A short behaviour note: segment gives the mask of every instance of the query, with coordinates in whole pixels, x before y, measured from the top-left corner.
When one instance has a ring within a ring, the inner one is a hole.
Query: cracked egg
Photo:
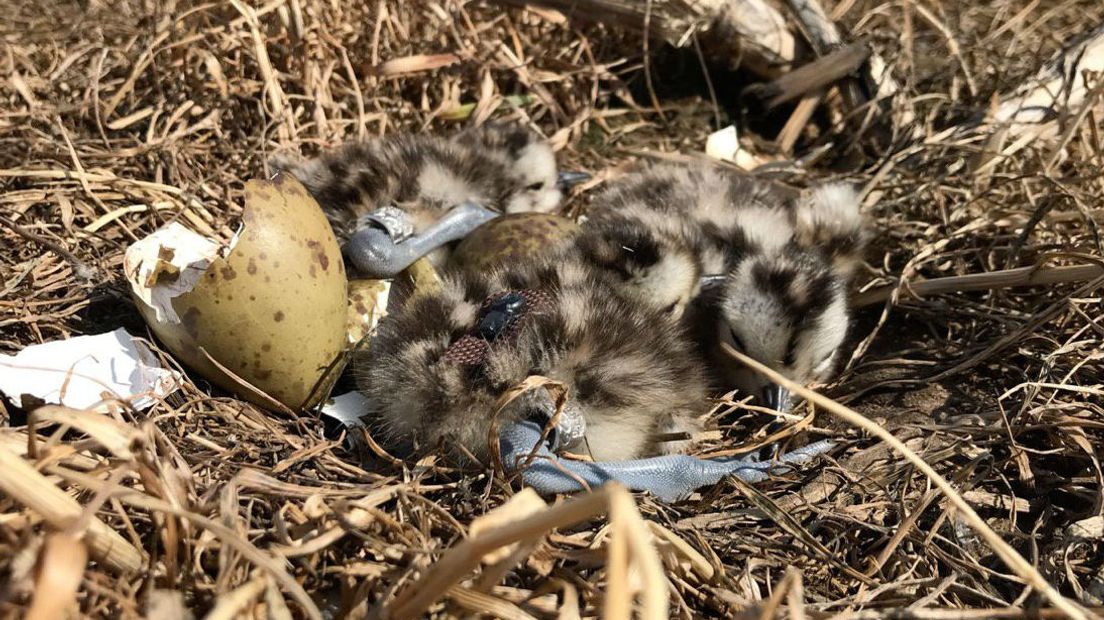
[[[242,227],[227,248],[174,222],[128,247],[123,266],[139,310],[163,344],[194,370],[221,387],[265,408],[279,408],[274,401],[293,410],[313,406],[325,396],[341,369],[338,361],[345,346],[348,306],[347,283],[341,251],[324,214],[305,188],[291,176],[279,175],[271,180],[256,180],[246,183]]]

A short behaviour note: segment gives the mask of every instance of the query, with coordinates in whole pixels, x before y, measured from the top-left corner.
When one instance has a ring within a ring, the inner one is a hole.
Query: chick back
[[[663,247],[685,248],[699,258],[703,272],[709,274],[719,273],[743,254],[765,244],[783,244],[793,237],[795,216],[793,206],[779,196],[767,183],[708,165],[689,165],[657,163],[645,165],[614,183],[595,200],[588,212],[589,221],[599,233],[615,237],[622,231],[631,230],[637,235],[650,237]]]
[[[276,161],[275,166],[290,173],[303,183],[320,204],[340,240],[344,241],[354,231],[358,218],[384,206],[397,206],[412,216],[415,232],[419,232],[440,217],[442,211],[465,201],[473,201],[489,208],[502,210],[502,206],[509,197],[520,189],[510,164],[507,147],[525,138],[534,139],[526,128],[507,129],[492,125],[461,132],[452,137],[421,134],[395,134],[368,140],[349,142],[309,160],[296,163]]]

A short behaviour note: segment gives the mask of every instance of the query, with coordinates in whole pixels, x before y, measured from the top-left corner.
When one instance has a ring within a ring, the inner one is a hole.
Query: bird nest
[[[1036,101],[1040,65],[1104,18],[1098,2],[827,3],[847,42],[864,40],[897,80],[882,100],[856,106],[847,96],[852,77],[769,109],[740,88],[780,75],[769,69],[738,70],[695,36],[647,43],[635,30],[542,8],[511,8],[461,0],[340,2],[284,0],[262,3],[12,0],[0,18],[0,354],[14,354],[28,345],[119,328],[155,343],[130,299],[121,268],[125,247],[171,221],[228,240],[241,213],[244,181],[266,174],[267,158],[282,151],[312,153],[343,140],[403,130],[445,131],[492,118],[524,122],[543,131],[571,165],[594,171],[598,185],[635,157],[694,157],[720,125],[739,124],[745,149],[781,181],[797,187],[831,176],[860,185],[876,236],[858,284],[852,355],[836,381],[800,410],[790,431],[837,438],[842,445],[816,467],[753,486],[731,479],[673,506],[612,487],[546,504],[492,470],[472,471],[437,455],[406,463],[326,437],[317,415],[270,414],[191,376],[180,390],[141,413],[121,404],[104,416],[55,407],[28,410],[9,400],[0,407],[0,609],[5,617],[57,617],[68,610],[95,617],[495,616],[521,618],[644,615],[815,618],[1015,618],[1091,614],[1104,598],[1104,497],[1099,456],[1104,446],[1100,221],[1104,215],[1099,70],[1076,66],[1094,50],[1064,58],[1065,80],[1030,131],[1003,124],[1002,103]],[[764,442],[770,420],[736,403],[720,402],[712,451]],[[585,212],[585,190],[567,208]]]

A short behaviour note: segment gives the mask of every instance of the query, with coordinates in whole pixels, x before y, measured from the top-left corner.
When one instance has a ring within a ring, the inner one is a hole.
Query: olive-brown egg
[[[512,262],[529,260],[544,253],[554,251],[569,241],[578,232],[579,227],[573,220],[559,215],[538,213],[518,213],[503,215],[488,222],[475,230],[458,245],[452,256],[453,262],[467,269],[478,270],[488,270]]]
[[[348,308],[346,275],[339,245],[321,209],[303,186],[289,175],[280,175],[271,180],[256,180],[246,183],[242,228],[228,253],[209,251],[219,245],[177,226],[174,235],[159,237],[165,228],[129,248],[124,266],[140,311],[164,345],[197,372],[218,385],[264,407],[273,408],[273,399],[292,409],[312,406],[327,394],[328,384],[341,370],[334,365],[345,345]]]

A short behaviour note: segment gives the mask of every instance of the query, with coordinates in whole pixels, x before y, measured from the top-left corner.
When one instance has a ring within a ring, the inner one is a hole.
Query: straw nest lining
[[[959,497],[949,502],[919,470],[869,435],[821,415],[805,427],[846,441],[820,468],[754,488],[727,481],[692,501],[671,507],[611,489],[546,507],[487,473],[473,473],[433,458],[402,466],[324,438],[320,421],[268,414],[197,382],[141,415],[120,406],[107,418],[55,407],[28,413],[5,404],[0,439],[4,494],[0,499],[0,610],[50,617],[73,604],[89,616],[252,613],[281,617],[343,612],[538,617],[617,614],[631,604],[677,616],[759,614],[820,618],[851,610],[862,616],[936,617],[938,608],[973,608],[964,617],[1020,617],[1022,607],[1059,605],[1024,587],[1034,571],[1071,603],[1094,608],[1104,599],[1101,475],[1102,333],[1098,265],[1103,213],[1100,89],[1090,79],[1088,101],[1053,120],[1051,133],[1021,146],[955,130],[989,109],[995,93],[1014,93],[1044,60],[1104,16],[1096,2],[1054,4],[1024,1],[983,3],[841,3],[827,7],[850,39],[867,37],[901,83],[891,120],[908,111],[912,125],[867,128],[829,113],[840,106],[831,96],[795,141],[798,155],[832,144],[813,170],[784,176],[799,186],[831,174],[865,185],[878,240],[862,279],[867,294],[854,331],[857,354],[827,395],[879,422],[952,484]],[[680,56],[653,44],[653,82],[644,79],[640,37],[630,32],[569,22],[556,14],[453,1],[348,3],[281,0],[264,4],[179,2],[44,3],[18,0],[0,17],[0,352],[13,353],[30,344],[126,326],[134,335],[148,334],[127,296],[120,265],[126,245],[172,220],[223,239],[231,236],[245,180],[265,173],[265,160],[279,150],[311,152],[345,138],[402,130],[438,131],[493,117],[530,123],[550,137],[566,161],[608,176],[639,150],[699,152],[716,114],[705,85],[689,100],[662,73],[698,67],[692,46]],[[1020,273],[1046,285],[1013,289],[961,277],[1040,264],[1081,270],[1073,283]],[[711,449],[762,440],[763,416],[736,409],[718,416],[730,440]],[[1031,566],[1009,569],[959,504],[963,500]],[[921,283],[886,303],[902,274]],[[715,66],[713,90],[724,108],[729,95]],[[518,542],[477,569],[484,553]],[[657,93],[663,116],[653,111],[648,85]]]

